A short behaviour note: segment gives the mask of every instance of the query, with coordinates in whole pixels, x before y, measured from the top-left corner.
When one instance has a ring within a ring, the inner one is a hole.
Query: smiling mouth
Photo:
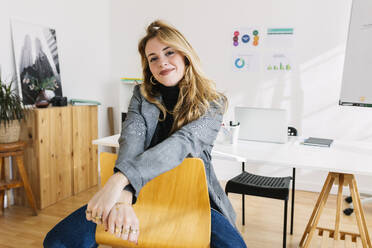
[[[167,75],[174,70],[174,68],[172,69],[168,69],[162,70],[159,74],[163,76],[166,76]]]

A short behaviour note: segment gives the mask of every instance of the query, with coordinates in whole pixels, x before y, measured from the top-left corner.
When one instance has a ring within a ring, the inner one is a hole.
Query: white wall
[[[263,107],[286,108],[289,112],[290,124],[299,130],[300,135],[342,139],[372,141],[372,109],[344,107],[338,106],[346,42],[351,4],[351,0],[321,0],[309,1],[287,0],[280,1],[270,0],[261,1],[237,0],[232,2],[211,0],[199,1],[195,0],[183,1],[160,0],[155,2],[142,0],[133,1],[111,0],[110,5],[112,38],[111,42],[112,60],[112,75],[118,78],[122,76],[133,77],[141,76],[140,60],[137,50],[137,42],[144,33],[147,25],[156,18],[165,19],[178,28],[191,43],[198,53],[203,63],[206,74],[216,82],[218,89],[226,93],[230,101],[230,107],[225,117],[225,121],[233,118],[232,109],[237,105]],[[231,47],[232,33],[236,27],[293,27],[295,31],[295,45],[293,49],[295,64],[293,72],[289,74],[270,74],[262,72],[246,73],[233,72],[231,68]],[[302,170],[298,172],[297,184],[300,189],[320,190],[321,180],[312,180],[316,177],[325,178],[325,173]],[[216,160],[215,165],[218,176],[222,179],[227,179],[240,172],[240,165]],[[250,171],[266,174],[287,174],[291,171],[284,172],[270,167],[256,167],[252,165]],[[362,191],[371,193],[366,177],[360,177],[359,182]]]
[[[116,105],[116,96],[115,91],[109,81],[110,67],[110,34],[109,25],[110,21],[109,12],[109,6],[107,1],[93,0],[95,1],[83,0],[76,1],[70,0],[55,0],[51,1],[43,0],[0,0],[0,7],[1,11],[0,20],[0,65],[2,69],[2,76],[5,78],[10,78],[15,75],[15,65],[13,55],[13,49],[11,39],[11,29],[10,22],[11,18],[45,26],[55,28],[57,33],[57,41],[61,74],[63,95],[69,98],[78,98],[96,100],[104,104],[99,107],[99,137],[109,135],[108,129],[106,107]]]

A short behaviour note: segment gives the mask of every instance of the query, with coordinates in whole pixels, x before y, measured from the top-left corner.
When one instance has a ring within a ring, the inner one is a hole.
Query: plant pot
[[[13,120],[6,124],[6,127],[3,122],[0,125],[0,143],[9,143],[16,142],[19,140],[20,134],[20,122],[17,120]]]
[[[36,98],[35,105],[38,108],[44,108],[48,107],[49,103],[49,100],[46,94],[45,90],[44,90],[40,91],[40,92]]]

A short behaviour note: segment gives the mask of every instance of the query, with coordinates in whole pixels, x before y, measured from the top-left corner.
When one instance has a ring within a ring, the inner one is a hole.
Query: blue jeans
[[[94,248],[98,247],[95,241],[95,236],[96,224],[86,220],[85,216],[86,204],[71,214],[59,223],[51,230],[49,231],[44,240],[44,248]],[[212,208],[211,211],[211,248],[246,248],[244,241],[237,230],[229,222],[224,216]]]

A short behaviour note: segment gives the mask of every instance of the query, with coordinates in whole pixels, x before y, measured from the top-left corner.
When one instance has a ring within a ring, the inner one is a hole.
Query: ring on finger
[[[138,233],[138,229],[132,228],[131,227],[129,232],[133,234],[137,234]]]
[[[123,234],[128,235],[130,231],[130,228],[125,228]]]
[[[122,228],[120,227],[121,228],[117,227],[115,229],[115,234],[118,235],[122,233]]]
[[[96,216],[92,218],[97,222],[101,222],[102,220],[102,216]]]

